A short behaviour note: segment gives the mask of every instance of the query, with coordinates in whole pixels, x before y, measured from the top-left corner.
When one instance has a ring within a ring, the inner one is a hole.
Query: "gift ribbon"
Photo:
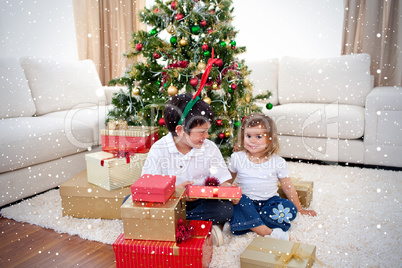
[[[218,187],[214,187],[213,190],[213,197],[218,197],[219,195],[219,188]]]
[[[117,158],[121,158],[125,157],[126,159],[126,163],[129,164],[130,162],[130,152],[126,150],[121,150],[117,151],[108,151],[114,155],[112,157],[100,159],[102,160],[100,162],[101,166],[105,166],[104,165],[105,160],[113,159],[119,157]]]
[[[186,106],[180,119],[178,123],[178,125],[182,125],[186,117],[192,108],[195,104],[200,98],[199,96],[207,80],[213,64],[219,59],[215,58],[214,60],[214,50],[212,47],[212,53],[211,57],[208,61],[204,74],[202,76],[199,88],[190,101]]]

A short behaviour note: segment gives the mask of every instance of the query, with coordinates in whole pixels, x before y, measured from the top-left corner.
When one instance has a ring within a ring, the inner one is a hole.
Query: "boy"
[[[169,133],[154,144],[151,148],[142,170],[142,174],[153,174],[176,175],[176,187],[183,188],[190,184],[199,185],[204,185],[205,179],[209,177],[213,177],[218,178],[221,183],[231,179],[231,175],[223,158],[216,144],[206,138],[209,138],[208,131],[214,118],[214,113],[210,105],[199,99],[192,101],[192,94],[176,95],[169,100],[164,111],[164,115],[165,123]],[[189,220],[208,220],[213,222],[212,234],[214,245],[219,246],[223,241],[221,230],[216,224],[223,224],[231,218],[233,213],[233,205],[230,201],[213,199],[191,199],[187,198],[186,217]]]

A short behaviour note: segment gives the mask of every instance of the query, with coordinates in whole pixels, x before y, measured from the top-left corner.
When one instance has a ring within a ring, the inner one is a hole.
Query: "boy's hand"
[[[317,216],[317,213],[313,210],[300,209],[302,210],[298,211],[303,215],[313,216]]]
[[[176,188],[186,188],[187,185],[191,185],[195,182],[191,181],[186,181],[178,185],[176,185]]]
[[[195,182],[191,181],[186,181],[176,186],[176,188],[186,188],[187,185],[191,185]],[[198,199],[195,198],[189,198],[186,194],[186,201],[194,201]]]

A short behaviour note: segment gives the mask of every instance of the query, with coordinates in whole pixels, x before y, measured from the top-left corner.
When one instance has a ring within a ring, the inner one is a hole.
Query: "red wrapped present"
[[[119,129],[115,130],[105,129],[101,129],[101,138],[102,150],[108,152],[128,151],[130,153],[147,153],[151,147],[159,138],[159,127],[139,126],[128,126],[128,129]]]
[[[131,187],[132,197],[133,201],[146,202],[156,202],[165,203],[169,198],[175,190],[176,176],[168,175],[159,175],[143,174],[137,181],[133,183]]]
[[[181,268],[187,267],[200,268],[209,267],[212,258],[213,250],[211,232],[212,222],[208,221],[190,221],[194,226],[194,233],[192,237],[178,244],[174,242],[143,240],[137,240],[125,239],[123,233],[119,235],[113,246],[115,253],[117,267],[172,267]]]
[[[241,189],[240,187],[236,187],[232,186],[232,187],[210,186],[188,185],[187,188],[187,195],[189,198],[193,198],[216,199],[240,199],[242,194]]]

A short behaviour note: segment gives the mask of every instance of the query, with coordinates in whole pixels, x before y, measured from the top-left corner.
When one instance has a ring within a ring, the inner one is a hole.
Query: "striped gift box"
[[[213,250],[211,234],[212,222],[208,221],[190,221],[195,227],[195,233],[190,239],[186,240],[179,244],[175,242],[162,241],[125,239],[124,233],[120,234],[113,246],[115,253],[117,268],[130,267],[173,267],[180,268],[189,267],[198,268],[209,267],[212,257]]]
[[[131,153],[147,153],[151,147],[159,138],[159,127],[139,126],[130,126],[125,130],[114,130],[102,129],[100,130],[101,138],[102,150],[108,152],[127,151]]]
[[[147,153],[143,154],[134,154],[127,157],[121,158],[111,153],[101,151],[96,153],[86,154],[85,156],[87,168],[88,180],[91,183],[110,191],[116,189],[132,185],[137,180],[140,178],[143,166],[147,157]]]

